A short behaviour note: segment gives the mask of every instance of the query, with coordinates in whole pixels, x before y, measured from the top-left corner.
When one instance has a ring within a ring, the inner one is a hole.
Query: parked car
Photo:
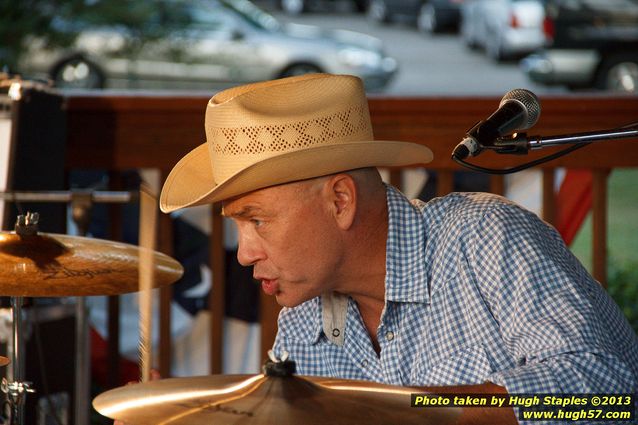
[[[163,3],[170,5],[170,13],[160,14],[151,25],[159,25],[168,35],[144,41],[143,45],[131,47],[130,34],[115,24],[105,27],[90,27],[82,31],[72,48],[50,50],[34,39],[18,70],[26,77],[50,77],[58,87],[83,88],[155,88],[202,89],[221,88],[242,83],[314,72],[342,73],[360,76],[369,91],[380,90],[387,85],[397,70],[397,62],[384,53],[381,41],[369,35],[343,30],[325,30],[315,27],[289,24],[285,26],[247,0],[157,0],[155,9],[161,12]]]
[[[543,30],[544,14],[544,8],[541,0],[466,0],[461,9],[461,37],[467,47],[484,49],[487,55],[494,60],[498,61],[528,54],[543,47],[545,40],[545,35]]]
[[[523,70],[532,81],[548,85],[564,85],[571,89],[592,88],[597,89],[638,93],[638,0],[547,0],[547,15],[545,27],[550,42],[547,48],[524,59],[521,64]]]
[[[298,15],[310,11],[319,0],[278,0],[279,7],[286,13],[292,15]],[[368,8],[368,0],[353,0],[353,4],[355,8],[358,12],[366,12]]]
[[[440,32],[447,29],[454,29],[458,28],[460,17],[460,7],[464,0],[371,0],[368,10],[368,15],[372,20],[382,23],[388,23],[397,19],[412,20],[420,31],[428,33],[433,33]]]

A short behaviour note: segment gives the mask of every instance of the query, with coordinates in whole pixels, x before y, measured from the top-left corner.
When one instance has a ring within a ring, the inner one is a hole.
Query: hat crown
[[[373,137],[367,101],[361,80],[351,76],[337,76],[325,74],[311,74],[233,88],[219,93],[210,100],[207,107],[205,127],[215,183],[221,182],[242,169],[268,158],[309,148],[358,141],[372,141]]]

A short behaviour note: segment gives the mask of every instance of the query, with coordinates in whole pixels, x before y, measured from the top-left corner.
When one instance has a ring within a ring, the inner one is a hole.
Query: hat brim
[[[362,141],[311,147],[267,158],[237,172],[218,184],[214,183],[210,148],[206,142],[190,152],[177,163],[167,178],[160,195],[160,209],[166,213],[182,208],[221,201],[267,187],[365,167],[390,167],[423,164],[430,162],[434,156],[429,148],[415,143],[392,141],[373,141]]]

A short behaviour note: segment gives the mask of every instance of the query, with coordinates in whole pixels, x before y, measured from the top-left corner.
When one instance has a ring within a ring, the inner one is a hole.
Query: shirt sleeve
[[[517,367],[493,373],[488,380],[506,387],[509,393],[634,393],[638,389],[636,371],[632,369],[638,361],[638,339],[619,309],[606,292],[586,271],[565,245],[556,231],[532,213],[512,204],[503,204],[489,210],[474,226],[468,245],[468,258],[474,278],[500,328],[505,347],[515,360]]]

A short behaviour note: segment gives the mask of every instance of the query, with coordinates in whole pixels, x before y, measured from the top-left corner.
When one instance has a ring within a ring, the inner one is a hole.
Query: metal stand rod
[[[24,354],[24,344],[22,336],[22,311],[23,297],[11,297],[12,315],[12,339],[13,337],[11,358],[12,364],[11,369],[12,373],[9,379],[4,379],[2,383],[2,389],[7,395],[10,408],[10,425],[24,425],[24,409],[26,394],[33,391],[30,387],[30,383],[23,381],[24,377],[24,364],[23,360]]]
[[[12,307],[13,333],[13,352],[12,358],[14,374],[13,378],[14,382],[18,384],[22,382],[24,378],[24,363],[22,360],[24,353],[24,343],[21,335],[23,327],[22,320],[22,311],[23,297],[13,297],[11,300]],[[12,423],[22,425],[24,422],[24,404],[25,400],[22,392],[17,388],[9,393],[11,397],[13,392],[12,413]]]
[[[45,191],[35,192],[27,191],[5,192],[0,192],[0,200],[4,200],[10,202],[70,202],[77,196],[86,193],[90,194],[90,200],[94,203],[126,203],[137,200],[139,196],[138,192],[116,191],[96,191],[74,190],[72,191]]]
[[[75,381],[75,393],[74,416],[76,424],[89,424],[89,406],[90,384],[91,369],[89,352],[90,354],[88,310],[85,297],[76,297],[76,335],[75,348],[76,358]]]
[[[13,349],[11,361],[13,365],[12,369],[14,373],[12,377],[14,382],[21,382],[24,378],[24,372],[25,368],[22,360],[24,345],[21,335],[23,326],[22,321],[22,311],[23,297],[12,297],[11,300],[12,313]]]
[[[75,382],[75,398],[74,415],[76,424],[89,424],[89,419],[90,380],[91,374],[89,334],[89,315],[85,297],[76,297],[76,359]],[[93,194],[90,190],[79,193],[75,193],[71,200],[72,218],[76,225],[81,236],[85,237],[88,233],[93,203]]]
[[[502,137],[495,140],[494,143],[483,147],[496,150],[497,153],[505,153],[526,154],[530,150],[537,150],[546,147],[567,145],[568,144],[587,144],[592,142],[634,138],[638,138],[638,126],[634,125],[621,128],[588,132],[550,136],[541,136],[539,135],[529,136],[525,133],[520,133],[516,134],[512,137]]]
[[[532,136],[528,137],[528,144],[530,149],[532,150],[550,146],[557,146],[567,144],[590,143],[590,142],[638,137],[638,129],[634,128],[630,129],[616,129],[600,131],[579,133],[555,136],[548,136],[544,137],[540,136]]]

